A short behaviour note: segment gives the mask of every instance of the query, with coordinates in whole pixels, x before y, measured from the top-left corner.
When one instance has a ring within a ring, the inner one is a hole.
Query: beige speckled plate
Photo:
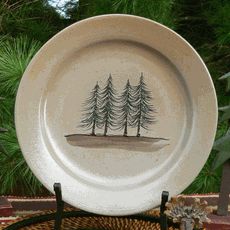
[[[171,30],[153,21],[138,17],[126,15],[105,15],[81,21],[60,32],[44,45],[30,63],[21,81],[16,100],[16,125],[19,142],[26,160],[33,172],[46,187],[52,191],[54,182],[61,182],[63,191],[63,199],[74,206],[96,213],[110,215],[125,215],[144,211],[158,205],[160,201],[161,191],[166,190],[172,195],[178,194],[190,184],[197,175],[206,161],[212,146],[215,134],[217,121],[217,105],[214,87],[207,69],[196,51],[182,38]]]

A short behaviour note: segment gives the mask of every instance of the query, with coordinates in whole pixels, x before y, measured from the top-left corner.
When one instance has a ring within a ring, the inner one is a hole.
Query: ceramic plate
[[[31,61],[21,81],[16,100],[16,125],[19,142],[26,160],[33,172],[46,187],[52,192],[54,182],[61,182],[63,191],[63,199],[72,205],[91,212],[109,215],[125,215],[144,211],[159,205],[162,190],[170,191],[170,195],[175,195],[183,191],[195,178],[206,161],[212,146],[215,134],[217,121],[217,105],[214,87],[207,69],[196,51],[182,38],[173,31],[158,23],[139,17],[124,15],[104,15],[81,21],[63,30],[46,43]]]

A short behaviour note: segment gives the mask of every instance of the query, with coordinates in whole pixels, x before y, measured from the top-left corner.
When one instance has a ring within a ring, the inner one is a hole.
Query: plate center
[[[53,72],[43,96],[42,115],[42,121],[44,125],[43,136],[44,140],[49,143],[53,150],[51,154],[60,165],[74,177],[102,186],[129,186],[144,183],[149,179],[153,180],[160,176],[161,169],[173,166],[178,159],[188,137],[191,125],[191,107],[188,94],[180,73],[165,57],[155,50],[135,42],[114,40],[97,43],[91,45],[80,50],[75,50],[53,68]]]

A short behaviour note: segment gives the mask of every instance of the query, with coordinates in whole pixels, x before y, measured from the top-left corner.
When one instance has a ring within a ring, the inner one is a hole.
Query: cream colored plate
[[[74,206],[96,213],[110,215],[125,215],[144,211],[159,205],[162,190],[170,191],[170,195],[175,195],[183,191],[195,178],[207,160],[215,135],[217,120],[217,105],[214,87],[207,69],[196,51],[182,38],[178,34],[158,23],[139,17],[124,15],[105,15],[81,21],[60,32],[44,45],[30,63],[21,81],[16,100],[16,125],[19,142],[26,160],[33,172],[49,190],[53,191],[53,183],[58,182],[62,183],[63,199]],[[128,137],[123,136],[127,116],[120,110],[127,108],[125,101],[120,98],[128,79],[130,81],[129,96],[131,107],[128,114],[129,126],[127,127]],[[97,83],[100,88],[100,97],[96,100],[87,101]],[[111,81],[115,90],[115,105],[107,95]],[[96,136],[89,136],[93,129],[93,121],[96,121]],[[93,109],[86,111],[88,102],[88,110],[93,108],[98,119],[91,119]],[[109,123],[107,136],[103,136],[105,126]],[[139,123],[145,128],[140,127],[140,137],[136,137]],[[81,125],[86,123],[90,126],[88,130]],[[95,104],[101,109],[95,109]]]

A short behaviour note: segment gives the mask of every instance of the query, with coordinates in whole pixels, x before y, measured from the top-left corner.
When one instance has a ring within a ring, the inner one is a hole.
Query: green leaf
[[[8,130],[1,127],[0,128],[0,132],[6,132]]]
[[[219,110],[223,112],[223,114],[220,121],[224,121],[230,119],[230,105],[222,107],[219,108]]]
[[[230,78],[228,78],[227,81],[226,92],[229,92],[230,90]]]
[[[5,154],[3,155],[7,156],[7,153],[4,147],[0,141],[0,153]]]
[[[230,72],[229,72],[225,74],[218,79],[220,80],[224,80],[228,78],[230,78]]]
[[[230,150],[226,151],[222,151],[218,152],[218,153],[214,161],[213,165],[213,169],[216,169],[224,163],[229,159],[230,159]]]
[[[229,92],[230,90],[230,72],[229,72],[225,74],[218,79],[221,80],[227,80],[226,92]]]
[[[213,149],[217,150],[218,152],[215,159],[214,158],[213,169],[219,168],[218,167],[220,166],[226,161],[229,159],[230,159],[230,135],[228,132],[226,135],[217,140],[214,144]]]
[[[213,160],[215,159],[216,155],[215,151],[214,153],[213,151],[210,155],[208,160],[199,174],[195,179],[185,191],[182,192],[186,194],[202,193],[219,192],[220,185],[221,169],[221,168],[216,169],[218,170],[213,170],[212,166],[213,164]]]
[[[213,149],[220,151],[229,151],[230,154],[230,135],[228,134],[224,136],[215,141],[214,146],[213,144]]]

